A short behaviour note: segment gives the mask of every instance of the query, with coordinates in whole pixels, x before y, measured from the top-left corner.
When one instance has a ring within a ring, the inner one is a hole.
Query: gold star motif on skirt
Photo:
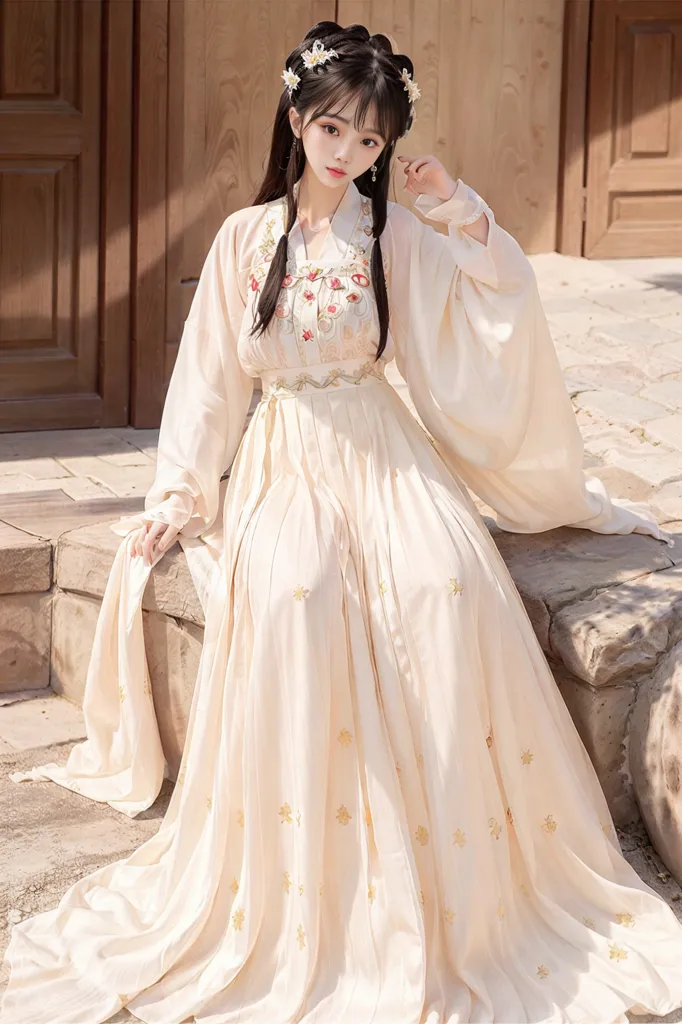
[[[365,822],[367,826],[372,826],[372,818],[370,808],[367,806],[365,806]]]
[[[352,818],[352,816],[344,805],[341,805],[337,811],[336,816],[338,822],[343,825],[347,825]]]
[[[244,813],[243,809],[240,809],[237,813],[237,822],[240,827],[244,827]]]
[[[539,978],[543,980],[547,978],[550,973],[549,969],[545,966],[541,964],[537,968],[537,974]]]
[[[125,690],[123,685],[119,685],[118,691],[119,695],[119,699],[121,703],[124,701],[125,697]]]
[[[455,916],[454,912],[450,909],[446,908],[444,912],[444,916],[445,920],[448,925],[452,925]]]
[[[553,835],[557,828],[557,823],[554,819],[552,814],[549,814],[544,820],[542,827],[548,834]]]
[[[497,914],[498,918],[502,919],[503,918],[505,914],[503,905],[501,901],[498,903],[497,910]]]
[[[514,825],[513,813],[509,807],[507,807],[506,812],[506,819],[509,825],[512,826]]]
[[[467,842],[466,835],[462,830],[458,828],[453,834],[453,845],[457,845],[462,849]]]
[[[379,589],[381,593],[386,593],[388,589],[386,582],[382,579],[379,584]]]
[[[352,741],[352,735],[348,729],[343,728],[340,732],[337,738],[338,742],[344,747],[348,747]]]
[[[590,917],[583,917],[582,920],[585,926],[591,929],[595,929],[595,921]]]
[[[299,948],[302,950],[305,945],[305,933],[302,925],[300,923],[297,930],[297,940],[299,944]]]
[[[212,799],[209,795],[207,798],[206,796],[206,805],[209,812],[212,808]]]
[[[242,908],[238,908],[232,915],[232,920],[235,930],[242,930],[242,928],[245,916],[245,912]]]
[[[429,840],[429,834],[427,828],[421,825],[416,828],[415,837],[419,843],[423,846],[427,845]]]
[[[609,955],[610,960],[623,961],[629,956],[626,950],[614,943],[609,943]]]
[[[464,586],[458,582],[457,578],[450,578],[448,585],[449,595],[457,595],[463,592]]]
[[[298,890],[299,888],[299,894],[302,895],[303,895],[304,891],[304,887],[303,883],[299,883]]]
[[[283,874],[283,886],[288,895],[292,884],[289,872],[285,871]]]
[[[616,915],[617,922],[622,926],[631,928],[635,926],[635,919],[631,913],[620,913]]]
[[[530,765],[535,755],[529,749],[522,751],[521,760],[522,764],[527,766]]]
[[[281,807],[279,811],[279,816],[282,818],[281,823],[292,823],[292,808],[288,803],[284,803]]]
[[[489,820],[490,835],[498,841],[502,831],[502,827],[495,818],[491,817]]]
[[[373,884],[368,884],[368,898],[370,903],[373,903],[376,896],[375,888]]]
[[[239,884],[236,878],[237,877],[233,877],[230,887],[231,891],[235,894],[237,893],[239,888]]]
[[[299,584],[293,591],[293,596],[295,600],[300,601],[308,595],[310,591]]]

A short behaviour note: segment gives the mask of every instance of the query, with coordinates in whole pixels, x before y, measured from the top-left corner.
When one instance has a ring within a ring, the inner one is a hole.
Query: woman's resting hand
[[[180,531],[176,528],[160,521],[152,522],[148,521],[134,533],[131,545],[131,557],[142,556],[146,565],[151,565],[157,553],[161,554],[166,552],[174,543]]]

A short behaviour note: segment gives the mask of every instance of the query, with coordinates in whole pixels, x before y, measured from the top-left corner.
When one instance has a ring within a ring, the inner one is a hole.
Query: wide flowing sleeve
[[[604,533],[644,533],[672,543],[671,536],[660,528],[647,505],[610,496],[600,479],[587,475],[583,468],[583,443],[541,302],[532,265],[515,239],[497,224],[489,205],[459,178],[453,197],[446,202],[421,195],[414,206],[429,220],[447,225],[448,234],[441,233],[398,204],[392,204],[382,242],[385,248],[392,336],[398,365],[418,413],[452,471],[496,512],[499,527],[510,532],[533,533],[567,525]],[[476,240],[462,228],[485,214],[489,224],[487,244]]]
[[[238,358],[236,345],[246,304],[239,290],[236,217],[232,215],[223,223],[206,257],[183,331],[163,410],[159,433],[156,472],[152,485],[145,498],[145,510],[140,515],[125,517],[111,526],[115,533],[124,535],[147,520],[166,522],[181,530],[185,537],[197,537],[211,526],[218,512],[220,478],[231,464],[240,442],[254,387],[254,379],[245,372]]]

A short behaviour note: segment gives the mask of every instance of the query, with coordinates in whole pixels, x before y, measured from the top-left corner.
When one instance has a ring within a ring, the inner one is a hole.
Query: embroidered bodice
[[[319,367],[318,377],[323,380],[330,364],[343,360],[374,357],[379,341],[379,323],[375,297],[371,282],[370,261],[373,243],[371,203],[351,181],[332,219],[320,255],[314,259],[308,259],[302,231],[298,220],[290,233],[286,275],[283,280],[275,315],[266,333],[255,340],[248,335],[254,311],[285,224],[286,198],[269,204],[264,220],[264,229],[247,277],[247,307],[238,347],[240,361],[247,372],[256,377],[278,368]],[[387,361],[394,357],[390,334],[382,360]]]

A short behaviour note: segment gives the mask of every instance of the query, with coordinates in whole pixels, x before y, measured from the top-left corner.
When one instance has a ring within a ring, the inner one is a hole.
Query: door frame
[[[587,197],[586,181],[587,165],[587,121],[589,54],[593,0],[566,0],[564,12],[563,59],[560,136],[559,175],[558,181],[557,252],[580,257],[584,254],[584,237]]]

